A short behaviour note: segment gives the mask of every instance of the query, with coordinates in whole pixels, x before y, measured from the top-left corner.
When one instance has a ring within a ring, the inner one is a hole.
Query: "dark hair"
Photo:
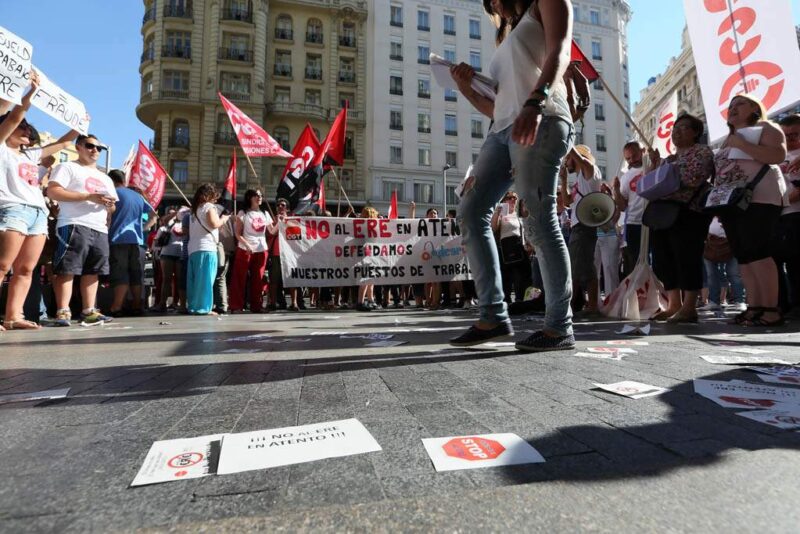
[[[678,124],[678,122],[683,121],[688,121],[690,127],[695,134],[694,138],[694,142],[696,143],[700,142],[705,130],[705,126],[702,120],[695,116],[688,113],[684,113],[679,115],[675,122],[673,126]]]
[[[786,116],[779,121],[779,125],[789,127],[796,126],[800,125],[800,113],[797,113]]]
[[[499,0],[505,10],[511,12],[516,11],[518,5],[523,6],[522,14],[516,14],[506,20],[500,13],[495,13],[491,5],[491,0],[483,0],[483,5],[487,14],[498,19],[499,23],[496,35],[496,45],[501,44],[507,34],[516,27],[534,2],[534,0]]]
[[[286,204],[287,208],[289,208],[290,204],[288,200],[284,198],[281,197],[276,199],[276,206],[282,202]]]
[[[112,180],[115,185],[124,185],[125,181],[125,176],[124,172],[118,169],[114,169],[110,171],[109,170],[108,175]]]
[[[244,198],[244,202],[245,206],[244,211],[249,211],[251,204],[251,200],[258,195],[257,190],[252,189],[248,189],[245,193]]]
[[[199,186],[193,197],[191,205],[191,210],[192,214],[197,215],[197,210],[202,204],[214,201],[218,196],[215,185],[208,183]]]
[[[30,133],[28,136],[31,142],[30,146],[40,144],[41,140],[40,135],[37,129],[23,117],[17,127],[17,128],[24,127],[28,128]],[[6,112],[6,113],[0,116],[0,123],[4,122],[9,116],[10,112]]]
[[[92,139],[99,140],[96,136],[90,133],[86,135],[81,134],[76,138],[75,145],[82,145],[86,140],[91,138]]]
[[[641,144],[637,141],[636,140],[627,141],[623,148],[623,151],[630,149],[637,149],[642,150]]]

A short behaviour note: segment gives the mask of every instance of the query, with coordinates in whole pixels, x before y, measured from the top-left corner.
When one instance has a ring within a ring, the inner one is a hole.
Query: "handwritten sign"
[[[32,99],[32,104],[53,118],[84,135],[88,134],[89,122],[89,116],[82,102],[65,91],[51,81],[37,68],[40,79],[40,85]]]
[[[6,29],[0,26],[0,98],[19,105],[25,89],[29,84],[33,47],[28,42]]]

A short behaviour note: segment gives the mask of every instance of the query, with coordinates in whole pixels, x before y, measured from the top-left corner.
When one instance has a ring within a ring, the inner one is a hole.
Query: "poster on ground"
[[[423,444],[437,472],[446,471],[472,469],[545,462],[541,454],[527,442],[515,434],[507,433],[422,439]]]
[[[168,440],[154,442],[131,486],[138,486],[203,477],[216,474],[221,444],[226,434],[217,434],[191,438]]]
[[[694,388],[696,393],[713,401],[722,407],[731,408],[778,408],[783,404],[800,405],[800,389],[794,388],[785,388],[744,382],[735,380],[726,382],[700,379],[694,379]]]
[[[0,26],[0,99],[9,101],[17,105],[21,104],[21,99],[30,83],[31,62],[33,51],[32,45],[6,28]]]
[[[741,365],[764,364],[790,364],[786,360],[773,356],[761,356],[757,355],[751,356],[725,355],[700,355],[700,358],[712,364],[729,365]]]
[[[789,407],[784,407],[768,410],[754,410],[735,413],[737,415],[762,423],[783,429],[800,429],[800,406],[793,406]]]
[[[659,395],[670,390],[666,388],[660,387],[632,381],[623,381],[618,383],[608,384],[593,383],[597,388],[606,391],[633,399],[639,399],[647,397]]]
[[[383,449],[358,419],[348,419],[300,426],[280,428],[233,434],[226,436],[219,463],[218,474],[228,474],[256,470],[378,451]]]
[[[440,282],[470,279],[470,271],[461,238],[460,230],[454,219],[367,219],[300,217],[291,217],[280,223],[280,255],[284,287],[322,287],[356,285],[366,283],[400,285],[430,282]]]

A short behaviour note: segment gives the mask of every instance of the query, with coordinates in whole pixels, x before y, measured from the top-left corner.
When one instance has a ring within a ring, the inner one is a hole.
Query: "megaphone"
[[[584,196],[580,201],[575,208],[578,221],[582,224],[588,227],[597,227],[602,226],[607,223],[613,218],[616,208],[613,198],[607,194],[600,192],[593,192]]]

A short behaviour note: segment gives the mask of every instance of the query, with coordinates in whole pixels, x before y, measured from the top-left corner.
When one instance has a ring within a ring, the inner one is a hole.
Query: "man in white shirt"
[[[118,197],[112,180],[95,166],[101,151],[107,148],[92,134],[79,136],[75,142],[79,160],[60,164],[52,171],[47,190],[48,197],[58,202],[60,207],[57,223],[57,241],[53,262],[54,271],[56,275],[54,287],[57,307],[55,326],[69,326],[72,319],[69,304],[72,295],[74,275],[79,275],[82,306],[81,319],[88,324],[112,321],[95,307],[98,284],[98,275],[109,273],[109,255],[108,222]]]
[[[642,217],[646,204],[646,200],[637,194],[638,183],[644,174],[643,159],[644,152],[638,141],[630,141],[623,147],[623,155],[629,167],[628,171],[621,177],[615,177],[613,184],[614,199],[620,212],[625,212],[624,231],[626,246],[624,250],[624,276],[630,275],[639,257],[642,225]]]
[[[776,248],[786,255],[776,260],[780,262],[785,262],[788,286],[781,300],[787,312],[791,310],[798,310],[800,306],[800,114],[793,114],[781,120],[780,125],[786,137],[787,151],[786,161],[781,166],[786,182],[789,205],[784,208],[781,218],[781,234],[782,240]]]

